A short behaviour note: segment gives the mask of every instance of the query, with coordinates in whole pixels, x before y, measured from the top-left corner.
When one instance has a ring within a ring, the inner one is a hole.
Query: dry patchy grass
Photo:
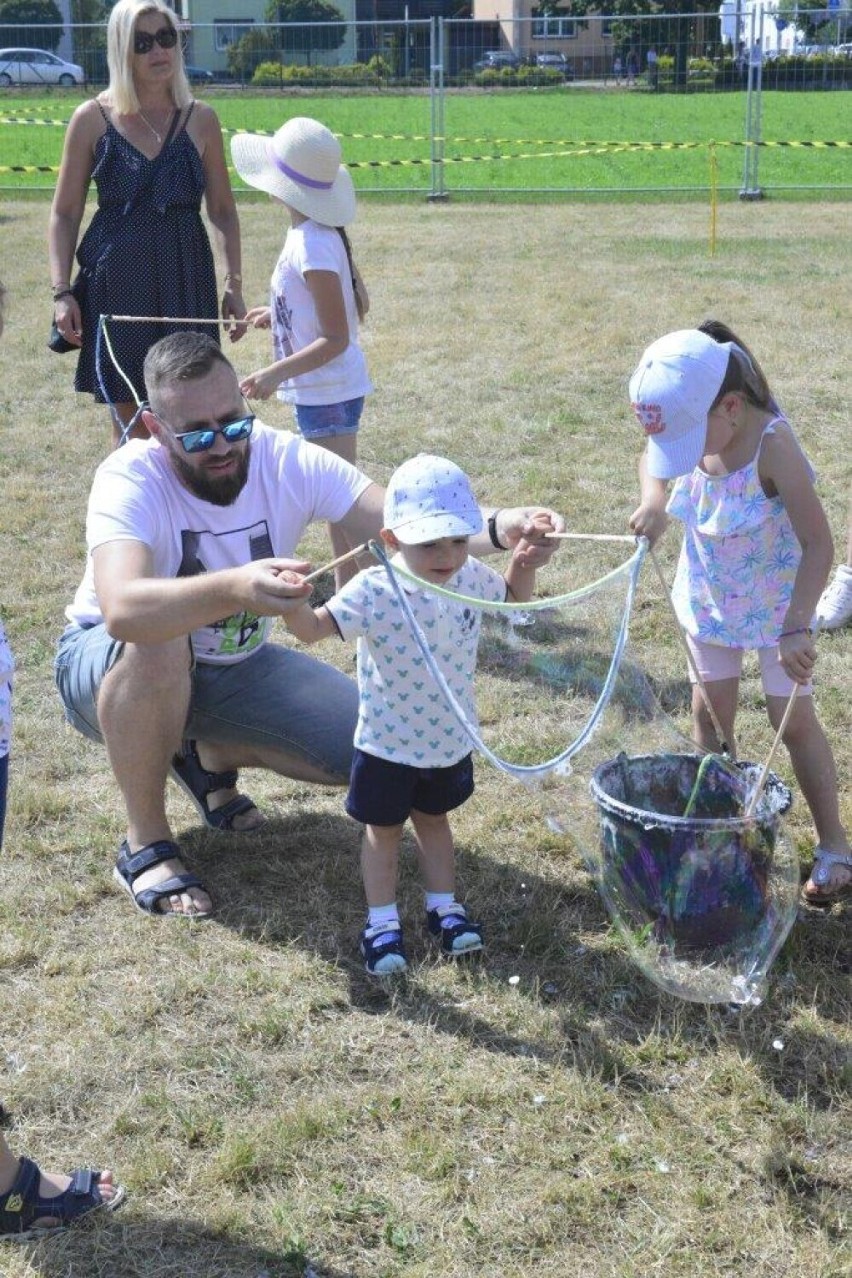
[[[47,354],[46,205],[7,204],[3,229],[12,314],[2,348],[3,614],[19,659],[14,769],[0,908],[5,1100],[14,1144],[49,1163],[110,1161],[133,1194],[122,1214],[39,1245],[0,1249],[3,1278],[260,1278],[313,1273],[333,1278],[510,1278],[578,1273],[595,1278],[815,1275],[841,1278],[849,1203],[849,911],[799,921],[778,962],[767,1002],[746,1016],[679,1003],[654,991],[627,962],[578,861],[545,830],[535,806],[483,765],[475,797],[456,818],[463,886],[486,923],[490,945],[479,969],[440,967],[416,936],[412,977],[392,993],[370,984],[353,952],[362,912],[354,830],[337,794],[253,773],[246,783],[273,818],[260,838],[224,838],[199,829],[183,797],[172,795],[175,829],[221,907],[215,924],[193,928],[137,917],[109,878],[123,814],[102,753],[63,727],[51,676],[52,647],[81,568],[85,493],[108,438],[105,414],[70,391],[71,363]],[[505,504],[525,495],[555,504],[582,530],[621,531],[634,500],[638,439],[625,404],[626,379],[647,340],[712,313],[730,321],[757,350],[819,471],[822,494],[840,538],[849,476],[847,211],[841,206],[725,208],[716,257],[708,256],[706,214],[697,208],[391,207],[365,205],[353,238],[374,302],[364,341],[378,390],[365,411],[361,455],[376,479],[420,447],[451,454],[469,469],[483,498]],[[822,638],[820,706],[844,777],[844,812],[849,821],[851,631]],[[682,657],[651,576],[640,596],[635,627],[659,673],[683,694]],[[255,204],[243,209],[249,298],[261,299],[282,231],[276,213]],[[740,726],[741,748],[760,758],[772,738],[753,682],[747,683]],[[252,334],[234,353],[243,372],[265,357],[266,337]],[[805,862],[812,835],[800,802],[789,822]],[[420,891],[407,867],[400,896],[414,912]],[[318,562],[327,551],[320,529],[306,543]],[[325,653],[351,670],[350,652]],[[670,569],[677,537],[663,547]]]

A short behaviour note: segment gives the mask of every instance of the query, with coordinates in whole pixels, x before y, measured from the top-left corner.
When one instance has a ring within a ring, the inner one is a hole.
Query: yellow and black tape
[[[693,142],[621,140],[557,139],[460,136],[436,136],[435,141],[445,144],[455,144],[543,146],[564,148],[671,149],[693,149],[709,146],[711,142]],[[756,145],[768,148],[852,148],[852,140],[765,140],[755,143],[749,143],[743,140],[727,140],[713,139],[711,144],[718,147],[742,147],[746,145]],[[432,138],[427,134],[343,133],[336,133],[340,139],[412,142],[429,142]],[[67,127],[68,121],[56,118],[39,118],[11,113],[0,117],[0,124]],[[221,133],[228,135],[251,133],[258,136],[274,137],[274,131],[223,128]],[[427,160],[399,160],[391,161],[359,162],[370,167],[382,164],[419,164],[431,162]],[[501,155],[453,157],[458,163],[484,158],[528,158],[525,156]],[[347,167],[359,167],[357,162],[347,163]]]

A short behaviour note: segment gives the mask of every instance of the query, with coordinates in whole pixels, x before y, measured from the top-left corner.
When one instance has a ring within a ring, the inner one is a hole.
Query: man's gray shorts
[[[184,734],[188,739],[244,744],[283,751],[315,765],[340,784],[348,782],[358,707],[357,685],[348,676],[302,652],[269,642],[238,663],[223,665],[195,663],[191,672],[190,708]],[[101,624],[86,629],[70,624],[60,639],[55,662],[55,678],[69,722],[89,739],[103,742],[95,704],[102,679],[120,657],[125,644],[112,638]]]

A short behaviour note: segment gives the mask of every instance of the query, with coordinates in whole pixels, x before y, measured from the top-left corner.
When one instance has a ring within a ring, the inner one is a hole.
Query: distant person
[[[80,1169],[69,1175],[42,1171],[31,1159],[14,1156],[4,1136],[0,1132],[0,1240],[38,1237],[66,1226],[76,1219],[98,1208],[116,1209],[126,1196],[124,1188],[113,1183],[112,1172]],[[14,663],[3,627],[0,621],[0,848],[2,848],[6,810],[12,722],[12,690]],[[3,331],[5,315],[5,288],[0,281],[0,337]]]
[[[651,46],[646,53],[646,59],[648,82],[652,90],[656,90],[658,86],[658,55],[655,46]]]
[[[621,82],[623,67],[621,55],[616,55],[613,61],[613,74],[616,86],[619,86]]]
[[[483,949],[482,931],[455,896],[455,855],[448,813],[468,800],[474,787],[470,742],[429,670],[384,566],[364,570],[321,608],[304,607],[285,616],[287,627],[305,644],[333,637],[358,640],[359,713],[346,811],[364,826],[360,858],[369,914],[359,942],[368,973],[379,977],[404,971],[408,965],[396,897],[400,846],[406,819],[413,824],[425,894],[426,925],[446,956],[455,957]],[[392,474],[385,495],[382,540],[408,573],[464,596],[497,603],[531,598],[536,570],[523,540],[516,545],[505,576],[468,555],[470,538],[482,531],[483,519],[466,474],[453,462],[423,453],[404,463]],[[430,655],[468,716],[475,721],[473,687],[481,613],[403,579],[401,583],[410,609],[428,639]]]
[[[824,511],[814,487],[812,470],[789,423],[780,412],[759,364],[737,336],[719,321],[710,321],[703,329],[673,332],[648,346],[630,382],[630,400],[648,439],[640,466],[641,503],[630,519],[631,530],[655,543],[672,514],[684,523],[684,538],[672,593],[676,611],[726,741],[735,754],[734,727],[744,651],[757,650],[770,722],[778,730],[794,688],[799,688],[783,739],[818,833],[812,872],[802,892],[807,904],[824,908],[852,893],[852,849],[840,818],[835,760],[813,706],[811,678],[817,656],[810,625],[831,564],[832,539]],[[717,752],[721,747],[701,690],[693,684],[693,735],[700,748]],[[666,480],[677,478],[668,503]]]
[[[626,74],[628,87],[635,86],[636,80],[639,70],[639,60],[635,49],[630,49],[627,55],[626,62]]]
[[[279,400],[291,404],[301,436],[354,464],[357,456],[357,436],[366,396],[373,390],[357,331],[369,308],[368,292],[355,264],[345,227],[355,219],[356,199],[352,179],[342,163],[339,140],[321,122],[305,117],[292,117],[271,138],[242,133],[231,139],[232,158],[239,175],[250,185],[264,191],[285,210],[290,225],[271,280],[271,304],[250,309],[246,317],[255,327],[272,327],[274,362],[241,379],[241,389],[248,399],[265,400],[277,391]],[[338,557],[350,549],[340,528],[331,527],[332,544]],[[336,568],[336,585],[341,585],[358,570],[353,563]]]
[[[113,405],[113,443],[118,444],[137,409],[134,394],[147,398],[142,366],[148,347],[177,327],[160,323],[121,322],[109,327],[115,362],[104,349],[101,366],[102,390],[96,368],[96,334],[101,313],[216,319],[219,312],[214,261],[200,209],[202,198],[225,268],[220,314],[227,321],[243,316],[239,220],[227,173],[220,124],[213,109],[192,99],[174,12],[160,0],[119,0],[110,13],[107,29],[108,88],[76,109],[69,123],[50,217],[48,242],[56,324],[63,338],[80,348],[74,388]],[[78,247],[77,241],[91,179],[98,188],[98,207]],[[86,282],[82,294],[72,292],[74,249]],[[218,341],[216,324],[205,324],[204,331]],[[142,438],[147,433],[139,420],[132,433]],[[231,340],[237,340],[245,329],[231,327]]]

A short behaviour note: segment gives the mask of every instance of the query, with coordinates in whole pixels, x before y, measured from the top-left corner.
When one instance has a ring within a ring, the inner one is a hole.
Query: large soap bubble
[[[589,789],[598,814],[599,844],[585,854],[608,910],[620,930],[631,955],[644,974],[668,992],[700,1002],[758,1003],[762,997],[767,973],[795,918],[799,866],[783,835],[780,818],[791,802],[790,791],[771,773],[754,818],[743,815],[759,769],[748,766],[737,768],[716,757],[666,753],[629,757],[622,753],[594,769]]]

